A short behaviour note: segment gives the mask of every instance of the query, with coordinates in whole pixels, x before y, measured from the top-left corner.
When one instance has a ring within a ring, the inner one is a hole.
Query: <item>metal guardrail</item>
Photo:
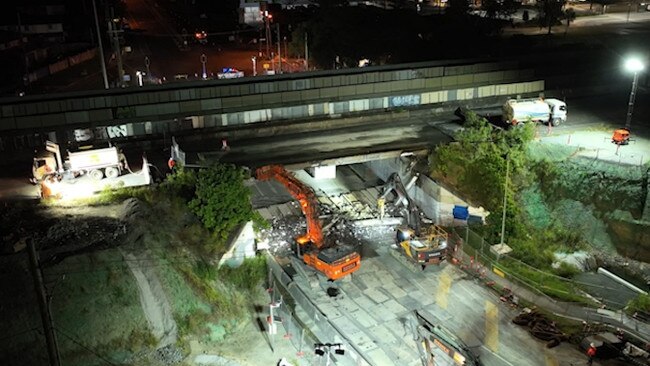
[[[374,365],[363,351],[357,348],[316,305],[271,255],[267,253],[266,257],[271,277],[272,288],[278,291],[283,297],[282,303],[276,310],[280,315],[278,320],[282,324],[284,331],[283,337],[290,339],[297,351],[299,357],[303,357],[313,365],[325,364],[329,360],[333,360],[335,365],[350,366],[367,366]],[[315,357],[315,344],[333,344],[331,343],[341,344],[341,348],[345,351],[344,355],[336,354],[334,349],[325,349],[326,354],[321,357]]]
[[[507,287],[515,294],[551,312],[555,315],[576,320],[583,320],[589,323],[600,323],[613,328],[620,328],[637,338],[646,342],[650,342],[650,327],[645,323],[627,316],[622,312],[615,312],[610,310],[585,307],[575,303],[559,301],[550,297],[539,289],[539,285],[513,274],[505,269],[478,248],[473,247],[470,240],[465,240],[458,232],[458,228],[452,232],[451,242],[455,244],[454,258],[468,271],[484,279],[497,283],[502,286]],[[468,231],[476,237],[483,240],[483,238],[467,229],[463,228],[464,234]],[[571,280],[563,279],[576,285],[581,284]],[[554,275],[532,268],[549,276]]]

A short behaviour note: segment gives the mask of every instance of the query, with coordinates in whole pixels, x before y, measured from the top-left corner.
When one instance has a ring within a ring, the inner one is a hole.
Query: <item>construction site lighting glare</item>
[[[91,186],[86,184],[82,184],[68,185],[64,186],[59,183],[59,188],[58,193],[62,200],[71,200],[87,198],[92,197],[95,193],[95,188]]]
[[[633,72],[638,72],[643,70],[645,65],[643,63],[640,59],[636,58],[631,58],[627,60],[626,59],[625,66],[626,70]]]

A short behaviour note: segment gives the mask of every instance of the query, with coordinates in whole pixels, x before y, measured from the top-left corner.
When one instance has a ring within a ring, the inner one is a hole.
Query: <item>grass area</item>
[[[547,295],[558,300],[577,303],[589,306],[595,306],[596,304],[580,294],[572,283],[566,279],[551,273],[546,273],[507,259],[502,261],[499,265],[503,271],[513,276],[519,281],[524,283],[533,288],[535,288]]]
[[[625,308],[626,314],[633,315],[638,312],[643,314],[647,317],[650,312],[650,295],[646,294],[639,294],[636,298],[630,300]]]
[[[538,142],[532,142],[527,145],[527,151],[530,157],[534,161],[543,161],[554,162],[563,161],[579,152],[581,148],[558,144],[550,144]]]
[[[115,362],[123,362],[124,351],[135,352],[155,344],[156,340],[149,330],[139,300],[139,293],[133,277],[118,251],[112,249],[68,258],[45,272],[47,278],[56,280],[52,296],[52,311],[56,326],[75,340],[76,343],[67,338],[60,345],[62,358],[69,364],[86,365],[89,359],[96,358],[87,348]]]

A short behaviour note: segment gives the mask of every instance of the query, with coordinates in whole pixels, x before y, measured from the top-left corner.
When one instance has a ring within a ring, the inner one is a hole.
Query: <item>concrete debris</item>
[[[530,333],[537,338],[547,342],[547,348],[552,348],[560,344],[560,342],[568,340],[568,336],[557,328],[555,322],[551,321],[545,316],[534,310],[526,309],[517,316],[511,321],[516,324],[527,327]]]
[[[157,349],[154,357],[159,361],[165,365],[172,365],[181,363],[184,357],[180,349],[173,345],[167,345],[167,346]]]
[[[400,217],[386,217],[382,219],[365,219],[353,221],[352,224],[356,227],[363,227],[384,226],[388,226],[392,227],[404,224],[404,218]]]

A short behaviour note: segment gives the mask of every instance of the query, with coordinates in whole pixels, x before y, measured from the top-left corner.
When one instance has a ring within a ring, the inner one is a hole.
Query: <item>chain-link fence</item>
[[[490,272],[507,279],[525,289],[552,302],[558,302],[552,296],[568,299],[574,301],[579,301],[578,296],[574,296],[577,292],[588,287],[596,287],[597,285],[577,281],[540,270],[510,256],[504,256],[500,258],[490,250],[491,244],[485,241],[483,237],[466,227],[456,227],[455,232],[456,243],[463,243],[463,253],[473,270],[483,274]]]
[[[603,323],[615,327],[620,327],[640,339],[647,339],[650,335],[650,328],[642,322],[628,317],[622,312],[614,312],[610,310],[588,306],[584,303],[573,301],[561,301],[548,295],[554,292],[566,295],[570,291],[574,291],[572,295],[577,297],[578,292],[589,286],[595,285],[572,280],[539,270],[511,257],[499,258],[490,251],[490,244],[479,235],[466,227],[457,227],[451,232],[450,241],[453,246],[452,261],[469,273],[484,281],[487,285],[494,286],[503,293],[517,295],[513,297],[503,299],[517,305],[520,296],[535,305],[560,315],[583,319],[587,322]],[[515,266],[520,266],[525,269],[526,277],[516,273],[509,268],[519,268]]]
[[[270,336],[271,342],[290,341],[296,350],[296,357],[301,364],[312,365],[328,365],[359,366],[372,365],[367,356],[351,342],[347,338],[335,324],[323,313],[310,298],[275,260],[272,256],[268,256],[267,261],[269,268],[269,281],[271,285],[273,302],[270,307],[273,315],[268,318],[269,327],[276,326],[276,334]]]

